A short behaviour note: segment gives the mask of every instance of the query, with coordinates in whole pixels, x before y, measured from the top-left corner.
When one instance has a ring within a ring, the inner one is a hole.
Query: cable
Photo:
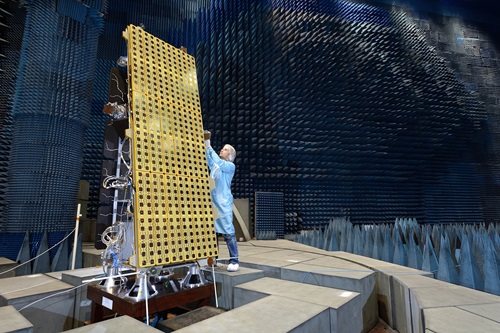
[[[216,259],[212,262],[211,269],[213,282],[214,290],[214,296],[217,309],[219,307],[218,302],[217,289],[215,275],[215,271],[214,266],[215,268],[215,263],[217,259]],[[201,267],[198,261],[196,261],[201,270],[206,270],[202,267]]]
[[[130,182],[130,178],[127,176],[122,177],[112,176],[108,176],[103,180],[102,184],[105,189],[115,188],[116,189],[124,189],[128,186]]]
[[[233,259],[237,259],[242,258],[242,256],[238,256],[236,257],[230,257],[224,258],[220,258],[214,259],[217,261],[228,260]]]
[[[87,283],[104,280],[109,278],[108,276],[104,276],[106,277],[98,278],[96,277],[89,280],[85,280],[81,282]],[[138,273],[136,272],[130,272],[132,273],[120,274],[113,276],[114,277],[124,277],[128,276],[135,275]]]
[[[118,151],[118,149],[114,149],[110,148],[109,147],[107,142],[105,142],[105,149],[108,151],[112,151],[110,152],[114,151]],[[106,177],[107,175],[107,170],[108,169],[104,168],[106,171]]]
[[[47,250],[31,259],[12,268],[4,271],[2,272],[0,272],[0,275],[4,274],[8,272],[16,269],[32,261],[46,253],[51,250],[57,246],[70,236],[76,229],[76,226],[71,232],[60,241]]]
[[[219,306],[218,303],[218,299],[216,283],[215,277],[214,262],[212,264],[212,274],[214,289],[214,296],[216,304],[216,308],[220,307]]]
[[[124,207],[127,206],[127,211],[126,211],[128,214],[128,208],[132,201],[132,199],[127,199],[128,187],[126,187],[123,192],[123,198],[120,202],[122,203],[120,210],[120,216],[124,216]],[[127,217],[127,221],[125,222],[129,222]],[[124,204],[126,203],[127,205]]]
[[[148,304],[149,294],[147,283],[147,279],[148,277],[147,273],[144,273],[144,284],[146,299],[145,298],[146,316],[146,323],[149,327],[149,308]]]
[[[75,287],[53,294],[47,296],[37,300],[25,306],[18,310],[19,312],[29,307],[34,304],[49,298],[54,296],[66,293],[72,291],[81,287],[89,284],[91,282],[85,282]]]
[[[120,157],[122,161],[125,165],[129,171],[127,173],[129,176],[130,172],[130,166],[126,161],[123,154],[124,153],[123,149],[120,152]],[[123,140],[122,145],[123,146],[128,139],[128,137],[127,137]],[[130,149],[129,147],[129,151],[125,153],[129,155],[130,158]]]
[[[121,95],[120,96],[116,95],[112,95],[109,97],[116,97],[120,98],[122,102],[125,102],[124,96],[125,94],[120,88],[118,78],[115,73],[111,72],[111,75],[114,76],[110,79],[115,82],[116,82],[116,87],[118,91],[119,91]]]
[[[18,292],[31,289],[37,287],[53,282],[54,281],[46,281],[41,283],[40,283],[28,286],[28,287],[20,289],[15,289],[10,291],[4,292],[3,291],[2,295],[6,295],[12,293]]]

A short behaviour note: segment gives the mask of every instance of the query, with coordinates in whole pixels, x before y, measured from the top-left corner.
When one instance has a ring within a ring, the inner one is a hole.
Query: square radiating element
[[[203,138],[203,128],[194,57],[164,42],[136,26],[129,25],[123,34],[128,44],[128,57],[130,120],[131,155],[133,176],[134,195],[134,233],[137,258],[137,267],[141,268],[187,262],[200,258],[217,256],[217,244],[212,212],[208,175]]]

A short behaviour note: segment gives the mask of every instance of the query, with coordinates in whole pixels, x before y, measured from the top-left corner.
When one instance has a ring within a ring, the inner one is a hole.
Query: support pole
[[[78,204],[77,208],[76,223],[74,236],[74,240],[72,256],[72,262],[71,269],[74,270],[75,268],[76,255],[78,238],[79,228],[79,223],[81,215],[80,213],[81,205],[82,204]]]

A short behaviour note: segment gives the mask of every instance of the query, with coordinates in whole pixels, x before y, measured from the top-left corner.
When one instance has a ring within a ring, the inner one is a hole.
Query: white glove
[[[211,132],[207,130],[204,130],[204,140],[205,146],[206,148],[210,147]]]

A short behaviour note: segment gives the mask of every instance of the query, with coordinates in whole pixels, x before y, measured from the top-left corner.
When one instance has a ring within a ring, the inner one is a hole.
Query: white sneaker
[[[239,270],[239,264],[237,263],[230,263],[227,267],[227,271],[231,272],[235,272]]]

